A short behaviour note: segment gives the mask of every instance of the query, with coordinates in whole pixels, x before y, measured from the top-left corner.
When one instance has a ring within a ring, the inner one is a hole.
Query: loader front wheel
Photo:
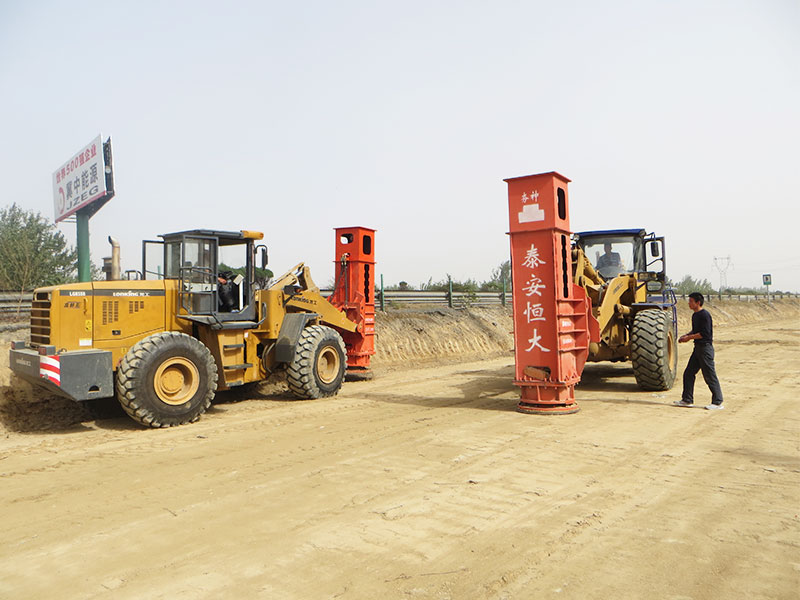
[[[340,334],[329,327],[314,325],[304,328],[297,345],[294,358],[288,367],[287,379],[291,392],[299,398],[312,399],[336,395],[343,384],[346,366],[345,346]]]
[[[677,369],[677,341],[675,337],[671,314],[667,310],[655,309],[649,309],[636,313],[634,318],[631,334],[631,357],[634,374],[638,385],[645,390],[661,391],[671,389],[675,380]]]
[[[119,401],[126,413],[140,424],[153,428],[174,426],[196,421],[209,406],[216,390],[218,377],[216,364],[209,350],[200,341],[186,334],[174,332],[162,332],[145,338],[131,348],[121,362],[117,372],[116,388]]]

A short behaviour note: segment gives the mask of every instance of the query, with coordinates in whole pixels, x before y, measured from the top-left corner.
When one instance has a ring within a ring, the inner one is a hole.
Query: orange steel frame
[[[588,355],[589,338],[588,323],[591,306],[582,287],[573,284],[572,275],[568,188],[569,179],[555,172],[505,179],[508,185],[515,359],[515,383],[520,389],[519,412],[538,414],[561,414],[578,412],[579,408],[575,400],[574,387],[578,382]]]
[[[335,288],[329,300],[334,306],[346,312],[346,317],[358,325],[355,332],[341,332],[347,349],[347,366],[349,371],[368,371],[370,364],[370,357],[374,354],[375,334],[375,230],[363,227],[344,227],[335,229],[336,236],[335,257],[336,271]]]

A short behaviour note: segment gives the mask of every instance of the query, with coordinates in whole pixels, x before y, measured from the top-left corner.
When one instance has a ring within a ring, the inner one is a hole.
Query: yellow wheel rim
[[[317,373],[320,380],[325,384],[329,384],[335,381],[340,369],[340,358],[338,353],[334,347],[326,346],[320,352],[317,359]]]
[[[188,359],[181,357],[171,357],[162,363],[156,372],[154,380],[154,386],[156,394],[161,401],[170,405],[180,405],[190,400],[198,390],[200,377],[197,367]]]

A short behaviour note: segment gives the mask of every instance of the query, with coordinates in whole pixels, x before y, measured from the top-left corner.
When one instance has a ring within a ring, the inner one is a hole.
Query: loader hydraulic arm
[[[599,286],[606,282],[597,272],[581,248],[577,247],[572,249],[573,273],[573,280],[579,285],[586,287],[586,282]]]
[[[301,262],[296,265],[275,280],[272,284],[269,289],[282,289],[288,286],[299,286],[301,290],[313,292],[319,294],[320,290],[311,277],[310,269]]]
[[[310,269],[302,263],[298,263],[288,271],[276,279],[269,289],[284,292],[284,305],[287,310],[310,312],[318,314],[321,321],[337,328],[350,332],[356,331],[358,327],[356,323],[347,318],[346,314],[334,306],[321,294],[320,290],[311,277]],[[287,287],[294,288],[291,293],[285,293]]]

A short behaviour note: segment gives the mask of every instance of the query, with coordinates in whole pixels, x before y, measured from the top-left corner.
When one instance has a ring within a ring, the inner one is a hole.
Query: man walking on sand
[[[677,342],[682,343],[694,340],[694,347],[693,351],[683,375],[683,386],[682,399],[674,402],[675,406],[693,406],[693,393],[696,374],[701,371],[704,379],[712,394],[712,403],[704,407],[708,410],[722,410],[723,397],[719,381],[715,371],[714,358],[712,316],[703,308],[704,296],[698,292],[694,292],[689,295],[688,305],[692,311],[692,328],[691,332],[680,337]]]

